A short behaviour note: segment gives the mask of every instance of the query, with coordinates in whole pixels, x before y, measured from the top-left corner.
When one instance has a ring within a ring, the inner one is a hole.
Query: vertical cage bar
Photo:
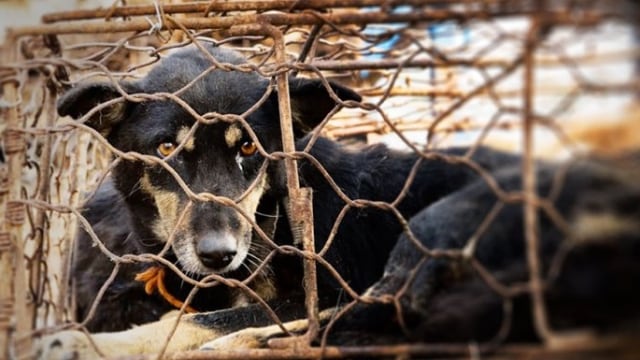
[[[21,359],[31,358],[31,330],[32,322],[27,303],[27,273],[24,252],[24,242],[25,204],[20,201],[21,195],[21,185],[22,167],[24,163],[26,146],[18,109],[19,99],[17,85],[14,81],[3,84],[3,97],[8,105],[4,112],[6,127],[3,135],[5,150],[7,156],[8,186],[7,198],[5,204],[5,217],[2,231],[10,242],[9,250],[3,252],[0,265],[3,277],[9,281],[3,281],[0,295],[5,309],[12,309],[11,325],[3,329],[1,341],[3,355],[9,358],[9,350],[14,358]],[[2,59],[4,63],[15,63],[17,59],[17,39],[9,33],[6,39],[6,52]]]
[[[537,14],[532,15],[529,31],[525,40],[524,55],[523,94],[524,98],[523,145],[522,177],[524,196],[523,212],[527,262],[529,269],[529,285],[531,294],[533,319],[535,328],[539,336],[547,342],[551,335],[548,322],[543,287],[541,266],[539,256],[539,247],[538,208],[535,201],[537,194],[536,163],[534,157],[534,141],[535,111],[534,107],[535,91],[535,56],[542,27],[542,12],[545,8],[545,0],[539,0],[537,4]]]
[[[0,254],[0,271],[6,280],[0,282],[0,300],[2,304],[2,309],[0,340],[0,357],[9,359],[11,343],[15,323],[14,312],[15,297],[14,288],[14,259],[19,247],[19,235],[16,239],[16,230],[9,220],[9,201],[20,195],[20,185],[14,177],[16,165],[20,162],[19,149],[17,155],[15,150],[6,145],[11,135],[10,130],[18,126],[18,116],[15,104],[17,100],[16,89],[16,84],[12,82],[3,84],[3,98],[7,105],[2,111],[2,116],[7,125],[2,135],[5,144],[6,164],[7,169],[6,176],[6,188],[2,197],[3,214],[1,235],[4,245]],[[15,61],[15,49],[17,45],[14,37],[8,35],[6,39],[5,51],[2,60],[3,64]]]
[[[287,176],[287,182],[289,194],[289,209],[288,213],[296,243],[301,244],[304,251],[308,253],[315,253],[313,230],[312,191],[307,188],[300,188],[298,173],[297,162],[294,158],[288,157],[284,159]],[[284,71],[277,75],[278,98],[283,147],[284,153],[291,154],[296,151],[288,81],[288,72]],[[306,257],[303,261],[305,296],[305,302],[309,324],[307,335],[309,340],[315,338],[319,329],[318,318],[318,309],[315,259]],[[284,64],[286,60],[286,51],[283,35],[279,29],[270,25],[264,25],[274,40],[275,55],[277,64]]]
[[[43,262],[47,262],[47,258],[50,254],[45,253],[45,242],[50,241],[48,236],[49,228],[49,221],[47,211],[43,208],[35,208],[34,225],[34,231],[35,253],[33,256],[29,273],[31,288],[36,289],[35,294],[36,298],[33,303],[30,310],[33,314],[33,327],[36,328],[37,307],[43,305],[46,297],[46,283],[48,282],[46,270],[49,266],[44,266]],[[55,134],[46,134],[41,142],[42,150],[39,161],[39,175],[37,188],[36,199],[45,203],[50,201],[50,191],[52,151],[52,137]],[[52,86],[47,86],[44,92],[43,112],[44,122],[42,126],[49,128],[53,127],[55,120],[55,90]]]
[[[293,157],[288,156],[284,159],[287,178],[288,195],[287,214],[296,244],[301,244],[304,251],[308,254],[315,253],[313,225],[312,196],[312,189],[300,188],[298,173],[297,162]],[[282,138],[283,152],[289,155],[296,151],[290,100],[288,77],[288,71],[281,71],[276,76],[280,122]],[[319,329],[319,317],[316,266],[315,259],[310,255],[303,260],[305,299],[305,304],[307,308],[308,330],[305,338],[307,342],[316,337]],[[284,64],[286,60],[286,52],[284,36],[278,27],[265,23],[249,25],[235,26],[229,29],[229,35],[245,35],[254,34],[270,36],[274,42],[274,51],[277,64]]]

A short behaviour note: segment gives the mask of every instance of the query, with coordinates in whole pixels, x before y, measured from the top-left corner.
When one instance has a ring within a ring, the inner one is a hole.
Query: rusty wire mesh
[[[534,157],[577,157],[589,150],[612,152],[638,145],[632,131],[623,129],[637,113],[633,106],[639,87],[633,68],[638,54],[625,8],[605,1],[567,1],[548,7],[536,1],[403,1],[363,0],[342,1],[320,0],[301,2],[284,0],[268,2],[204,2],[138,6],[120,6],[109,9],[51,14],[42,18],[46,25],[13,29],[8,38],[0,76],[2,80],[3,148],[8,161],[1,174],[0,194],[3,225],[0,241],[3,276],[0,321],[3,355],[10,349],[18,358],[27,358],[33,337],[67,323],[78,324],[87,319],[73,319],[73,293],[69,285],[70,250],[80,218],[82,198],[107,176],[114,162],[138,156],[117,151],[94,131],[55,115],[55,99],[60,92],[83,80],[101,78],[117,80],[142,76],[166,53],[196,41],[214,43],[237,49],[251,59],[252,69],[282,81],[283,74],[330,79],[357,89],[365,98],[360,104],[351,104],[321,125],[321,134],[344,142],[383,142],[431,157],[429,150],[455,145],[486,145],[524,152],[524,199],[534,191]],[[468,345],[457,347],[377,347],[340,351],[325,348],[324,356],[339,357],[357,353],[375,355],[440,352],[468,353]],[[544,340],[556,337],[546,322],[538,264],[534,255],[528,260],[533,274],[529,287],[535,298],[537,328]],[[588,128],[601,124],[606,116],[607,126],[626,138],[603,146]],[[527,210],[527,243],[535,250],[535,203],[523,201]],[[353,207],[377,206],[399,214],[394,204],[349,199],[344,193],[345,211]],[[303,252],[312,276],[315,266],[322,266],[322,252],[314,254],[308,238]],[[284,153],[277,155],[295,169],[293,160],[306,154],[294,154],[293,140],[284,138]],[[240,353],[240,357],[291,356],[283,349]],[[505,297],[521,288],[506,288],[487,277],[488,284]],[[342,280],[345,291],[357,301],[376,301],[362,298]],[[159,261],[159,256],[131,257],[125,261]],[[294,201],[297,194],[297,178],[289,177]],[[501,199],[512,202],[515,196],[496,190]],[[190,352],[181,356],[206,358],[213,355]],[[312,286],[307,303],[311,309],[316,301]],[[477,167],[466,157],[453,160]],[[319,349],[308,347],[308,356],[317,356]],[[193,195],[194,200],[211,201],[211,197]],[[438,253],[424,248],[431,257]],[[448,256],[463,256],[461,250]],[[232,286],[247,286],[230,280]],[[491,175],[478,169],[490,181]]]

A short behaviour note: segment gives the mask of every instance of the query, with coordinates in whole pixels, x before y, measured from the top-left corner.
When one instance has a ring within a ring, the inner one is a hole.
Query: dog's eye
[[[159,156],[164,157],[162,158],[167,157],[173,153],[177,146],[174,143],[170,142],[165,142],[160,144],[157,148],[157,152]]]
[[[240,148],[240,154],[245,157],[251,156],[251,155],[255,154],[257,150],[257,146],[254,142],[248,141],[242,144]]]

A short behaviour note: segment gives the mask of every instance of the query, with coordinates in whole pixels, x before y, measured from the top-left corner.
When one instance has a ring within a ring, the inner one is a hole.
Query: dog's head
[[[150,156],[145,159],[122,159],[113,170],[113,177],[118,189],[127,200],[142,241],[157,245],[171,241],[171,247],[185,271],[198,274],[225,273],[240,268],[249,256],[255,215],[260,201],[270,185],[264,154],[281,149],[278,103],[275,89],[269,94],[270,81],[252,71],[228,71],[215,64],[212,57],[219,63],[239,65],[246,61],[233,51],[208,46],[205,53],[194,46],[179,51],[164,59],[141,80],[128,82],[98,82],[82,84],[73,88],[62,96],[58,103],[58,114],[85,120],[85,124],[102,133],[115,148],[125,153],[133,152]],[[330,92],[319,80],[295,78],[289,84],[295,133],[301,135],[314,128],[336,105],[335,96],[345,100],[360,100],[359,96],[351,90],[332,84]],[[220,114],[242,115],[250,128],[236,117],[219,118]],[[206,116],[207,122],[198,122],[192,112]],[[205,199],[193,196],[204,194]]]

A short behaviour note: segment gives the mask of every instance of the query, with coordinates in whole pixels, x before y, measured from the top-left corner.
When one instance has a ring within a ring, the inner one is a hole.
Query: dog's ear
[[[105,102],[122,96],[114,84],[106,82],[94,82],[79,85],[71,89],[65,93],[58,99],[57,106],[57,111],[60,116],[70,116],[75,119],[81,118],[95,107]],[[131,105],[128,101],[124,100],[112,104],[101,109],[92,115],[86,122],[87,125],[99,131],[102,135],[107,136],[115,125],[124,119],[127,109]],[[122,85],[126,92],[128,87],[125,82]]]
[[[300,134],[308,133],[321,123],[327,115],[333,110],[337,103],[322,82],[317,79],[294,78],[289,80],[292,116],[296,132]],[[361,96],[352,90],[337,84],[329,82],[331,89],[340,100],[345,101],[349,100],[360,101]]]

